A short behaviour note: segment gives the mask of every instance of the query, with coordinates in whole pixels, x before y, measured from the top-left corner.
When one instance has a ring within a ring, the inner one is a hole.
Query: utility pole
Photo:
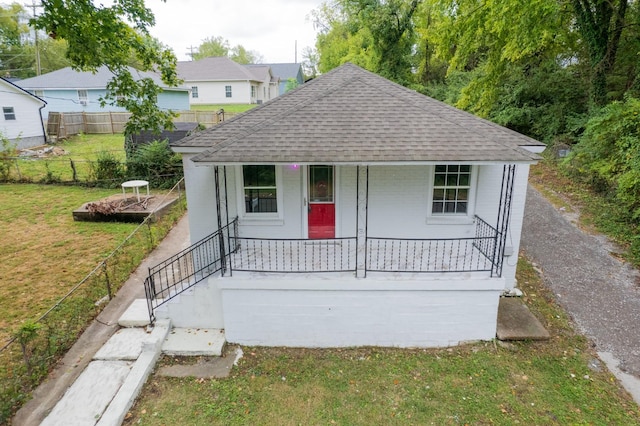
[[[37,76],[41,75],[41,67],[38,38],[38,30],[34,25],[35,43],[35,49],[36,71]],[[42,7],[42,4],[36,4],[34,0],[32,0],[32,5],[24,4],[25,7],[32,8],[33,17],[34,21],[37,17],[37,13],[36,8]]]
[[[194,59],[194,55],[197,54],[197,47],[192,46],[192,45],[186,48],[190,50],[190,52],[185,53],[189,56],[190,56],[192,62]],[[196,50],[196,52],[193,51]]]

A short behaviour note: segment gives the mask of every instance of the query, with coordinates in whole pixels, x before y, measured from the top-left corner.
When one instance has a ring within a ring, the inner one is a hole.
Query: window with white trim
[[[88,104],[89,100],[88,95],[88,91],[83,89],[79,89],[81,90],[77,90],[78,98],[79,103],[86,106]]]
[[[470,165],[436,165],[435,167],[431,214],[434,215],[468,215],[471,186],[471,177],[472,169]]]
[[[230,85],[226,85],[225,88],[225,94],[227,98],[231,98],[232,96],[232,86]]]
[[[251,88],[251,98],[256,98],[257,89],[256,86],[252,85]]]
[[[198,98],[198,86],[192,86],[191,89],[191,95],[193,99]]]
[[[277,213],[278,209],[276,175],[276,169],[275,165],[244,165],[242,168],[243,184],[245,203],[245,213]]]
[[[3,107],[3,111],[4,119],[7,120],[16,120],[16,117],[14,107]]]

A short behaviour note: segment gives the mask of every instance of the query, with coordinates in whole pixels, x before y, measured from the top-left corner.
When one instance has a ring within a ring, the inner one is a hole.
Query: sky
[[[296,40],[297,42],[297,61],[301,63],[303,48],[314,47],[316,34],[310,16],[311,11],[319,6],[324,0],[167,0],[165,4],[160,0],[146,0],[146,6],[152,10],[156,18],[156,25],[150,29],[150,34],[172,48],[179,61],[191,60],[188,54],[192,45],[195,50],[205,38],[221,36],[228,41],[230,46],[242,45],[248,50],[253,50],[263,55],[263,63],[281,63],[296,62]]]

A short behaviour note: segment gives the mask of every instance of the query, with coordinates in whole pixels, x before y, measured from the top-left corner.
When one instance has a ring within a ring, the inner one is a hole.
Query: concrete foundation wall
[[[498,301],[505,282],[501,279],[468,279],[433,281],[355,280],[263,280],[234,278],[218,279],[222,294],[222,305],[226,338],[230,342],[248,345],[303,347],[389,346],[400,347],[434,347],[454,345],[467,341],[493,339],[495,335]]]

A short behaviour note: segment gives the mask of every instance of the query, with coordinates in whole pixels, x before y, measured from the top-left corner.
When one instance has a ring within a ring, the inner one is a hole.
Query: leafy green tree
[[[575,15],[577,26],[587,51],[591,69],[591,99],[594,104],[600,106],[604,105],[607,99],[607,77],[614,67],[622,33],[626,25],[626,16],[629,5],[629,0],[571,0]]]
[[[541,0],[533,2],[529,0],[510,0],[479,2],[475,0],[428,0],[419,13],[430,13],[431,19],[425,23],[430,26],[418,30],[424,40],[432,46],[437,56],[449,64],[449,71],[468,71],[480,68],[475,76],[463,90],[457,106],[487,116],[498,96],[497,88],[510,70],[509,65],[525,66],[531,61],[538,62],[540,57],[559,57],[569,42],[567,32],[570,21],[561,3],[556,0]]]
[[[325,72],[345,62],[350,61],[400,83],[408,84],[411,79],[411,56],[414,43],[414,32],[413,17],[421,0],[339,0],[331,4],[324,3],[312,13],[315,27],[319,30],[316,46],[319,57],[319,70]]]
[[[230,48],[229,41],[220,36],[216,37],[211,37],[205,38],[199,46],[197,53],[194,53],[193,60],[197,60],[202,59],[208,57],[229,57]]]
[[[297,87],[298,87],[298,81],[294,78],[288,78],[285,85],[285,92],[291,91]]]
[[[28,15],[22,6],[16,2],[6,6],[0,5],[0,70],[2,76],[7,76],[28,77],[32,67],[31,60],[33,57],[23,49],[23,40],[29,36]]]
[[[263,62],[263,57],[258,51],[248,50],[241,45],[237,45],[231,49],[229,57],[235,62],[241,64],[254,64]]]
[[[240,64],[245,64],[260,63],[263,59],[260,53],[252,50],[248,50],[241,45],[237,45],[231,48],[229,41],[220,36],[212,37],[214,36],[204,39],[198,48],[198,52],[193,54],[193,60],[197,60],[209,57],[227,57]]]
[[[177,86],[179,82],[176,70],[176,58],[172,51],[149,36],[148,28],[154,25],[155,20],[151,10],[145,7],[144,0],[115,0],[108,6],[88,0],[42,0],[43,12],[35,21],[36,27],[47,32],[52,39],[64,39],[68,45],[66,56],[74,68],[83,71],[95,71],[102,66],[106,66],[114,75],[107,88],[108,92],[104,102],[120,105],[128,109],[133,115],[127,124],[126,131],[130,133],[146,129],[172,128],[173,112],[160,110],[157,106],[157,96],[161,89],[151,78],[134,79],[127,66],[132,56],[136,57],[143,71],[157,71],[167,86]]]

